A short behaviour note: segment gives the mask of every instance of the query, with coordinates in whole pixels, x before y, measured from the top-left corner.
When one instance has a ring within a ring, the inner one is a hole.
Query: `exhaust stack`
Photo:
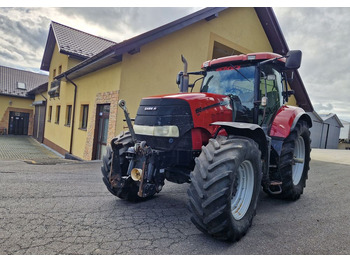
[[[188,65],[187,61],[183,55],[181,55],[181,59],[184,65],[184,71],[179,73],[179,85],[180,93],[186,93],[188,92],[189,80],[189,76],[187,72],[187,69]]]

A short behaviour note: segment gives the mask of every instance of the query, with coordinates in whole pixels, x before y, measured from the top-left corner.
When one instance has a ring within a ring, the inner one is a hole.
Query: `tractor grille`
[[[192,146],[191,130],[193,127],[193,123],[190,106],[187,101],[179,99],[165,98],[153,98],[149,99],[142,99],[135,120],[135,125],[156,126],[162,126],[173,125],[179,127],[179,137],[161,137],[142,135],[137,135],[137,139],[146,141],[148,145],[155,149],[164,150],[168,151],[169,150],[191,150]]]

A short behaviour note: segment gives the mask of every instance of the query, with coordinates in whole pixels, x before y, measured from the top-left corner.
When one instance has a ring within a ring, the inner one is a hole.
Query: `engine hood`
[[[210,133],[214,132],[215,127],[210,126],[211,123],[218,121],[232,121],[232,108],[230,104],[230,100],[228,96],[223,95],[208,93],[177,93],[175,94],[170,94],[164,95],[154,96],[143,98],[144,103],[148,100],[155,101],[155,99],[159,99],[163,101],[163,103],[167,101],[172,104],[176,100],[180,101],[187,102],[190,108],[191,113],[193,120],[193,128],[202,128],[207,129]],[[181,107],[177,109],[181,111]]]

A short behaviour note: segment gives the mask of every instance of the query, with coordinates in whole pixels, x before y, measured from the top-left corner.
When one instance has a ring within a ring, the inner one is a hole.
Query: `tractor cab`
[[[255,53],[244,55],[239,55],[220,58],[208,61],[203,63],[202,68],[204,71],[200,74],[204,75],[201,87],[199,92],[224,95],[228,96],[231,102],[233,113],[233,122],[241,122],[257,124],[261,126],[266,126],[270,124],[273,117],[281,106],[288,101],[288,97],[294,92],[288,90],[286,70],[299,68],[301,60],[301,51],[290,51],[285,57],[274,53]],[[180,76],[194,74],[199,74],[199,72],[184,74],[180,72]],[[188,83],[188,81],[180,81],[177,83]],[[182,59],[187,69],[186,60]],[[187,90],[183,86],[182,90]],[[193,85],[188,86],[193,88]]]

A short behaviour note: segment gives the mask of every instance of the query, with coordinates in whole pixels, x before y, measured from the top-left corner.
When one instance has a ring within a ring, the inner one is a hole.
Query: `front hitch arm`
[[[112,159],[109,177],[108,177],[112,187],[116,188],[120,188],[123,186],[124,182],[122,178],[121,171],[120,160],[119,151],[122,147],[123,149],[123,144],[119,142],[116,142],[118,138],[116,138],[111,141],[112,153]]]
[[[132,139],[134,144],[137,142],[136,136],[132,125],[126,105],[126,102],[123,100],[119,100],[118,104],[122,109],[124,111],[125,119],[127,123],[131,136]]]

